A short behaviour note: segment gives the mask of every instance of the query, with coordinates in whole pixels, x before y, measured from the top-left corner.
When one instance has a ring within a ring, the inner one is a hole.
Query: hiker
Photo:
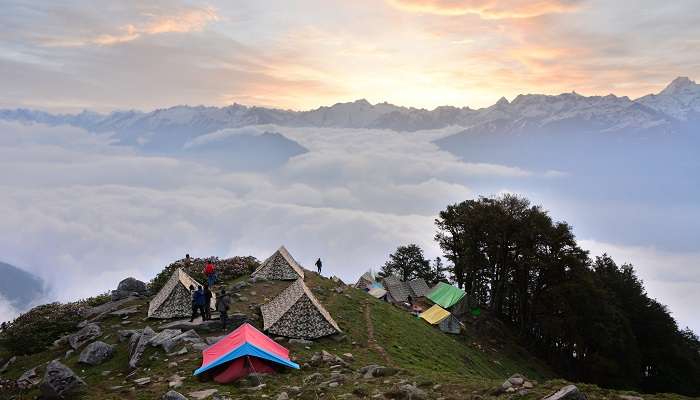
[[[213,286],[216,281],[216,270],[215,266],[212,261],[211,261],[206,264],[206,265],[203,272],[206,275],[209,287],[213,287]]]
[[[225,332],[227,326],[228,318],[228,313],[230,306],[230,298],[226,291],[222,288],[219,295],[217,298],[215,309],[219,312],[220,316],[220,320],[222,324],[222,328]]]
[[[190,266],[191,266],[191,259],[189,254],[186,254],[184,262],[185,270],[188,271]]]
[[[191,323],[197,316],[197,312],[198,308],[197,303],[197,293],[195,289],[194,285],[190,285],[189,288],[191,297],[192,311],[192,315],[190,321]]]
[[[318,258],[315,264],[317,268],[319,276],[320,274],[321,276],[322,268],[322,262],[320,258]]]
[[[204,313],[203,320],[210,320],[211,318],[211,300],[213,296],[208,283],[205,283],[204,288],[203,295],[204,293]]]

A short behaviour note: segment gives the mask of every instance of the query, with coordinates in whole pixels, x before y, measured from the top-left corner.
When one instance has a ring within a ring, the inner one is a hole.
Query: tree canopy
[[[512,195],[471,200],[447,206],[436,220],[437,230],[436,239],[450,264],[448,269],[451,279],[467,292],[469,305],[487,308],[494,315],[516,327],[521,336],[543,357],[568,378],[622,388],[638,388],[649,391],[672,391],[692,395],[700,394],[700,347],[697,337],[691,331],[680,331],[665,306],[648,297],[632,266],[627,264],[618,266],[607,254],[592,260],[587,252],[578,246],[571,228],[567,223],[554,221],[540,206],[532,205],[527,199]]]

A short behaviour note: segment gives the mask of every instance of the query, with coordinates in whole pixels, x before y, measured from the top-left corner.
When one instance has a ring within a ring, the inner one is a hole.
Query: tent
[[[219,383],[228,383],[253,373],[275,373],[274,367],[278,365],[299,369],[299,365],[291,361],[289,357],[289,350],[280,345],[246,322],[241,326],[212,345],[202,351],[203,359],[201,367],[194,371],[195,376],[206,372],[212,375],[214,380]]]
[[[177,318],[188,317],[192,315],[192,306],[191,295],[189,289],[190,285],[197,287],[201,285],[186,273],[182,268],[178,268],[152,300],[149,302],[148,318]],[[210,306],[216,305],[216,295],[212,290],[212,300]]]
[[[457,334],[461,333],[461,323],[453,314],[436,304],[418,316],[433,325],[438,325],[440,330],[446,333]]]
[[[410,286],[399,278],[393,275],[389,275],[384,278],[382,283],[387,291],[387,301],[397,304],[404,303],[408,302],[408,297],[413,295]]]
[[[407,282],[411,290],[413,298],[425,297],[430,290],[430,289],[424,279],[418,278]]]
[[[427,310],[420,314],[419,317],[425,320],[429,323],[433,325],[440,323],[444,319],[450,315],[449,311],[446,310],[439,306],[440,305],[435,304]]]
[[[378,299],[381,299],[385,297],[387,293],[387,291],[385,289],[381,288],[373,288],[368,291],[368,294]]]
[[[260,307],[263,320],[263,330],[272,334],[286,337],[308,339],[314,339],[342,332],[328,312],[319,302],[300,278],[293,283],[269,302]]]
[[[360,277],[355,285],[355,288],[365,290],[376,281],[371,271],[367,271]]]
[[[426,297],[433,302],[445,308],[449,308],[458,302],[467,294],[462,290],[456,287],[440,281],[435,287],[433,287]]]
[[[281,246],[275,253],[264,261],[256,271],[254,271],[250,276],[264,278],[270,280],[295,280],[299,278],[304,278],[303,268],[297,263],[284,246]]]

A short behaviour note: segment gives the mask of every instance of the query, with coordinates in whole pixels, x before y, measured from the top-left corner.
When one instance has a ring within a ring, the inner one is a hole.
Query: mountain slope
[[[30,306],[32,302],[38,300],[44,292],[44,285],[41,279],[30,273],[4,262],[0,262],[0,295],[11,303],[12,307],[23,310]]]

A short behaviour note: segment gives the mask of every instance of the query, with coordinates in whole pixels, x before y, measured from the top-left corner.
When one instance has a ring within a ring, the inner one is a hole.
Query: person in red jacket
[[[212,262],[208,262],[205,267],[203,272],[207,278],[208,284],[210,288],[213,287],[213,286],[216,281],[216,270],[215,266]]]

